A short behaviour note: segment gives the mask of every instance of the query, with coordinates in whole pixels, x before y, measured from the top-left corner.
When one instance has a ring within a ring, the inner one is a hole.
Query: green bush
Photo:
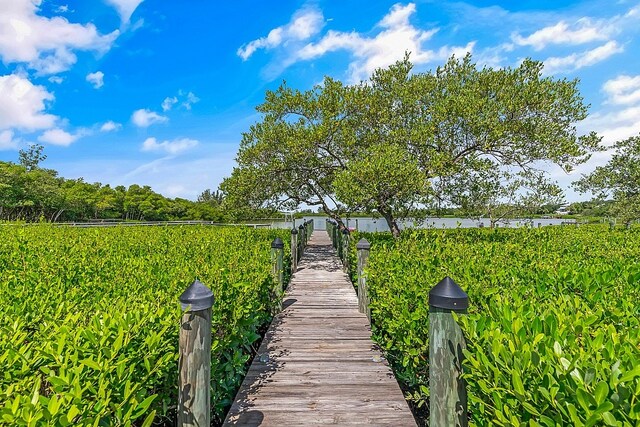
[[[179,308],[178,297],[196,277],[213,290],[215,301],[212,314],[212,386],[213,418],[219,421],[230,404],[241,381],[261,327],[269,322],[272,303],[268,294],[274,283],[271,275],[270,242],[278,235],[286,242],[287,232],[241,228],[173,227],[124,227],[92,229],[64,228],[43,225],[25,226],[0,226],[0,367],[0,423],[11,425],[135,425],[168,422],[175,418],[177,399]]]
[[[408,398],[423,406],[428,400],[428,292],[444,276],[450,276],[469,294],[471,306],[468,315],[458,317],[468,344],[464,368],[469,392],[470,423],[479,426],[546,426],[587,425],[640,426],[640,251],[640,234],[638,229],[609,231],[607,226],[549,227],[539,229],[480,229],[428,230],[408,232],[397,242],[382,236],[365,235],[372,244],[368,270],[374,337],[386,351],[399,379],[411,389]]]

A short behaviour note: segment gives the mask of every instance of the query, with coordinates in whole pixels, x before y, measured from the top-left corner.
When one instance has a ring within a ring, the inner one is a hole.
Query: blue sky
[[[309,89],[326,75],[353,83],[367,78],[376,67],[389,65],[409,51],[418,71],[434,69],[452,55],[471,52],[477,64],[497,67],[517,66],[524,57],[545,61],[545,73],[560,78],[580,78],[580,91],[590,106],[590,118],[577,126],[579,132],[597,131],[607,144],[640,133],[640,1],[488,1],[466,2],[428,1],[403,2],[371,1],[251,1],[219,2],[200,0],[175,2],[155,0],[0,0],[0,160],[17,161],[18,150],[33,142],[43,144],[48,158],[43,166],[58,170],[62,176],[113,185],[144,184],[167,196],[194,199],[206,188],[214,188],[231,172],[242,132],[260,118],[254,111],[268,89],[275,89],[284,79],[292,88]],[[599,153],[569,176],[554,167],[549,171],[567,191],[567,201],[586,199],[568,189],[570,182],[608,160],[610,153]]]

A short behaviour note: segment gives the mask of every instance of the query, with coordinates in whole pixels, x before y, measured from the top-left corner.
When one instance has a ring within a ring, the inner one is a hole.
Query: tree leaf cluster
[[[407,54],[404,59],[374,72],[369,80],[356,85],[346,85],[329,77],[311,90],[301,91],[283,84],[276,90],[266,92],[264,103],[256,108],[263,116],[243,136],[237,158],[238,165],[221,186],[229,205],[294,209],[301,205],[317,206],[340,224],[345,212],[366,212],[384,217],[395,236],[399,235],[398,220],[433,206],[455,206],[468,198],[470,206],[488,203],[516,204],[521,211],[534,200],[544,204],[557,200],[558,188],[543,171],[543,165],[555,164],[567,171],[587,160],[591,152],[598,149],[600,138],[595,134],[577,135],[575,124],[587,117],[587,108],[578,91],[578,81],[542,76],[542,63],[526,59],[516,68],[479,68],[468,55],[460,60],[454,57],[433,72],[415,72]],[[472,180],[487,180],[487,185],[468,188]]]

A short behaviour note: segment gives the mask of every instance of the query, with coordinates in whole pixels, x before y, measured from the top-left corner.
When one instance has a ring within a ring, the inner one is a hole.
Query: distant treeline
[[[0,162],[0,221],[47,221],[54,222],[108,219],[157,221],[178,220],[202,220],[224,222],[270,216],[273,212],[244,210],[240,212],[226,210],[223,206],[223,197],[221,192],[208,190],[203,191],[196,202],[181,198],[169,199],[155,192],[148,186],[132,185],[127,188],[123,186],[113,187],[99,183],[88,183],[81,179],[66,179],[59,176],[57,171],[39,167],[40,163],[46,159],[42,146],[37,144],[19,152],[19,163],[7,162]]]
[[[0,162],[0,220],[11,221],[19,220],[30,221],[44,220],[53,222],[66,221],[82,221],[94,219],[153,220],[167,220],[194,219],[216,221],[223,221],[227,219],[220,206],[220,198],[213,197],[197,202],[179,198],[169,199],[155,192],[148,186],[131,185],[127,188],[123,186],[112,187],[98,183],[88,183],[81,179],[66,179],[58,176],[56,171],[6,162]]]

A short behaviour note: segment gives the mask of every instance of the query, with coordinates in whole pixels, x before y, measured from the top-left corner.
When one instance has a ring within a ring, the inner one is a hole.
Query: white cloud
[[[166,97],[162,103],[162,108],[164,112],[166,112],[170,110],[178,101],[177,97],[173,96],[175,97]]]
[[[118,30],[106,35],[99,34],[95,26],[91,23],[84,25],[68,22],[66,18],[60,16],[49,18],[38,15],[38,8],[43,0],[13,0],[0,2],[0,57],[5,64],[12,63],[25,63],[41,75],[52,74],[67,70],[78,60],[72,50],[88,50],[103,53],[110,49],[114,41],[119,35]]]
[[[18,148],[18,140],[14,139],[14,135],[13,131],[9,130],[5,130],[0,132],[0,151],[5,150],[14,150]]]
[[[615,41],[610,41],[594,49],[572,54],[565,57],[553,57],[547,58],[544,62],[545,66],[544,71],[547,75],[559,72],[565,72],[574,71],[597,63],[605,60],[615,54],[623,52],[624,48]]]
[[[54,128],[46,131],[38,137],[38,141],[60,146],[68,146],[84,135],[80,132],[75,134],[71,134],[59,128]]]
[[[137,8],[144,0],[106,0],[106,2],[114,7],[118,12],[121,18],[121,22],[124,24],[128,23],[133,13]]]
[[[306,40],[319,32],[324,25],[324,18],[321,12],[315,8],[306,7],[296,12],[288,24],[276,28],[270,31],[267,36],[252,41],[242,46],[237,50],[237,54],[245,61],[259,49],[271,49],[286,43]]]
[[[134,112],[131,119],[134,124],[139,127],[147,127],[153,124],[158,123],[163,123],[168,121],[168,118],[150,110],[146,109],[139,109]]]
[[[61,84],[64,80],[64,78],[59,76],[52,76],[48,78],[48,81],[55,84]]]
[[[405,6],[396,3],[377,25],[382,31],[373,37],[369,37],[356,32],[349,33],[334,31],[330,31],[316,43],[309,43],[297,52],[291,62],[314,59],[332,51],[345,50],[349,51],[356,59],[349,66],[352,81],[356,82],[367,78],[376,68],[385,67],[402,58],[405,52],[411,52],[411,59],[414,64],[421,64],[447,60],[451,55],[462,56],[473,50],[476,42],[471,42],[464,46],[443,46],[436,50],[424,49],[423,44],[432,38],[439,29],[421,30],[413,26],[409,20],[416,10],[415,4],[410,3]]]
[[[122,126],[122,125],[113,121],[107,121],[100,127],[100,131],[103,132],[109,132],[119,130]]]
[[[570,26],[567,22],[561,21],[554,25],[543,28],[526,37],[523,37],[516,33],[511,36],[514,43],[520,46],[532,46],[534,50],[539,51],[552,44],[561,44],[576,45],[583,44],[595,41],[604,41],[609,39],[614,30],[606,23],[602,21],[593,21],[588,18],[582,18],[573,25]]]
[[[608,80],[603,86],[603,90],[608,96],[608,101],[613,104],[627,104],[640,103],[640,75],[634,77],[625,75],[621,75],[614,79]]]
[[[187,110],[191,110],[192,105],[200,101],[200,97],[199,99],[193,92],[189,92],[185,95],[181,90],[179,94],[184,96],[184,100],[181,104],[181,107],[185,108]]]
[[[93,85],[95,89],[97,89],[101,88],[104,84],[104,73],[100,71],[96,71],[98,72],[87,74],[86,79],[87,81]]]
[[[191,91],[187,92],[179,89],[177,96],[169,97],[165,98],[161,105],[164,112],[166,112],[172,109],[174,105],[180,103],[180,107],[190,111],[193,105],[201,100]]]
[[[44,113],[46,102],[54,100],[54,96],[43,87],[34,85],[27,79],[17,75],[13,74],[11,75],[0,76],[0,120],[0,129],[17,128],[27,130],[31,130],[44,129],[52,127],[57,119],[54,115]]]
[[[157,152],[163,152],[174,155],[190,149],[198,145],[198,141],[196,140],[185,138],[174,139],[173,141],[168,141],[158,142],[156,138],[150,137],[145,140],[141,149],[142,151]]]

